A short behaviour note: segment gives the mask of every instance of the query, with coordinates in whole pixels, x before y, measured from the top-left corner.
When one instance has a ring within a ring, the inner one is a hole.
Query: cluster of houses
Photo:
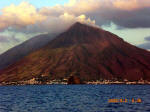
[[[87,82],[86,84],[150,84],[150,82],[146,80],[141,79],[137,81],[129,81],[126,79],[125,79],[122,81],[114,80],[116,81],[109,80],[105,80],[101,81],[103,80],[91,81]]]
[[[33,79],[23,81],[9,82],[4,82],[0,84],[1,85],[34,85],[47,84],[150,84],[150,82],[145,80],[141,79],[138,81],[129,81],[126,79],[125,79],[122,81],[114,80],[116,81],[112,80],[114,81],[110,80],[104,80],[90,81],[82,83],[80,83],[80,80],[79,79],[75,77],[75,78],[71,76],[70,78],[65,78],[61,80],[49,80],[43,81],[36,78],[31,78]]]

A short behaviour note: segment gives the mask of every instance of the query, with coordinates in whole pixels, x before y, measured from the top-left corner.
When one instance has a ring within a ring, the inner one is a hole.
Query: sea
[[[150,112],[150,85],[25,85],[23,86],[0,86],[0,112]]]

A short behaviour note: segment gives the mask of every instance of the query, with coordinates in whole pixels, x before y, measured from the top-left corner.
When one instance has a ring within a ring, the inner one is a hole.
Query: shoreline
[[[37,85],[41,86],[44,85],[42,86],[47,85],[150,85],[150,84],[20,84],[16,85],[0,85],[0,87],[5,86],[33,86],[31,85],[39,86]]]
[[[8,83],[0,83],[0,86],[16,86],[31,85],[150,85],[150,82],[86,82],[82,84],[69,84],[66,82],[54,82],[40,83],[42,82],[38,83],[40,82],[32,83],[26,83],[14,82],[10,82]]]
[[[68,83],[68,79],[66,79],[66,78],[62,80],[58,79],[44,81],[40,81],[35,78],[33,78],[29,80],[18,81],[2,82],[1,81],[0,86],[11,85],[59,85],[57,84],[62,85],[70,85],[70,83]],[[76,84],[80,85],[78,84],[85,85],[150,85],[150,82],[146,80],[141,79],[137,81],[129,81],[125,79],[121,81],[117,80],[104,80],[88,81],[84,81],[81,83],[82,82],[78,83],[72,85],[78,85]]]

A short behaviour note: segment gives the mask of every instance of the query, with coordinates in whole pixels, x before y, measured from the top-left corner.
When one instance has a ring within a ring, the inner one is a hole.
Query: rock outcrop
[[[67,85],[68,84],[83,84],[80,79],[79,77],[75,76],[70,76],[68,79]]]

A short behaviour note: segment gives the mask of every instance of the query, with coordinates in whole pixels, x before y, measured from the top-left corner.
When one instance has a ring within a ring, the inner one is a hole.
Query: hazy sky
[[[150,40],[146,38],[150,38],[150,0],[0,0],[0,53],[1,53],[16,45],[21,43],[26,40],[36,35],[43,33],[58,33],[63,31],[69,27],[69,26],[77,21],[84,23],[98,26],[104,29],[116,34],[121,37],[126,41],[137,46],[142,47],[146,49],[150,49]]]
[[[55,6],[57,4],[62,4],[63,6],[63,4],[68,2],[70,0],[1,0],[0,3],[1,3],[0,8],[2,8],[8,6],[12,4],[18,5],[22,2],[24,1],[29,3],[33,5],[37,8],[39,8],[47,6]]]

